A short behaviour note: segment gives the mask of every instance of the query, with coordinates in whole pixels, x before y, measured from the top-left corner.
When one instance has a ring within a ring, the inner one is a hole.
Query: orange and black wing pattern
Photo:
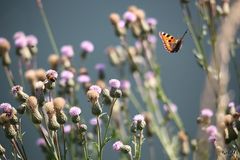
[[[169,34],[164,32],[159,32],[159,35],[162,40],[164,47],[169,53],[173,53],[178,51],[180,48],[181,44],[181,40],[176,38]]]

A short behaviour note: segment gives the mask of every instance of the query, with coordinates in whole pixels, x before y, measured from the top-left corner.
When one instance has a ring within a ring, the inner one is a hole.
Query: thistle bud
[[[44,82],[46,79],[46,71],[44,69],[40,68],[36,70],[35,71],[36,77],[38,81],[40,81]]]
[[[98,102],[99,94],[99,93],[94,90],[88,90],[87,93],[88,100],[93,104],[96,104]]]
[[[100,104],[99,103],[98,101],[96,104],[95,102],[92,106],[92,114],[96,116],[99,116],[102,112],[102,108]]]
[[[118,25],[116,24],[120,21],[120,17],[119,14],[115,13],[111,13],[109,17],[110,21],[113,25]]]
[[[102,95],[104,99],[104,103],[108,105],[110,105],[112,102],[112,97],[110,95],[110,91],[109,90],[105,88],[105,89],[102,90]]]
[[[5,136],[9,139],[11,139],[16,137],[17,133],[15,129],[12,124],[8,123],[4,125],[6,127],[4,128]]]
[[[49,70],[46,72],[46,76],[47,80],[45,82],[45,87],[50,90],[51,90],[56,87],[54,86],[56,85],[55,82],[57,80],[58,74],[55,70]]]
[[[128,145],[122,145],[121,147],[121,151],[124,153],[128,154],[131,153],[131,147]]]
[[[144,119],[144,116],[140,114],[136,115],[133,117],[133,123],[137,124],[136,125],[137,130],[141,130],[140,131],[144,129],[146,125],[146,123]]]
[[[23,103],[17,108],[17,112],[20,114],[24,114],[26,110],[27,104],[28,103]]]
[[[16,51],[17,55],[21,56],[25,61],[27,61],[31,60],[32,56],[28,47],[27,46],[27,40],[25,36],[21,36],[21,37],[15,39]]]
[[[114,98],[120,98],[122,95],[122,93],[120,89],[119,90],[120,86],[120,81],[116,79],[111,79],[110,81],[109,79],[109,84],[111,88],[110,91],[110,96]]]
[[[33,96],[30,96],[27,100],[27,106],[30,110],[32,115],[32,119],[33,123],[38,124],[40,124],[42,120],[42,116],[38,110],[38,105],[37,98]]]
[[[76,123],[80,122],[80,118],[81,110],[79,107],[74,106],[70,108],[69,113],[72,119],[73,124],[74,123]]]
[[[82,123],[79,127],[80,134],[81,133],[85,133],[87,130],[87,125],[83,124]]]
[[[28,35],[27,37],[26,35],[27,45],[32,56],[36,55],[38,51],[37,44],[38,44],[38,40],[36,36],[34,35]]]
[[[59,64],[59,59],[60,59],[58,55],[56,54],[51,54],[50,56],[49,54],[48,61],[50,65],[50,68],[54,70],[57,70],[57,68]]]
[[[9,41],[7,39],[3,38],[0,37],[0,55],[2,58],[2,64],[5,66],[9,66],[11,64],[11,60],[9,55],[9,51],[11,47]]]
[[[27,100],[29,96],[24,92],[23,91],[23,87],[19,85],[14,86],[12,88],[12,92],[15,97],[21,102],[26,102],[26,100]]]

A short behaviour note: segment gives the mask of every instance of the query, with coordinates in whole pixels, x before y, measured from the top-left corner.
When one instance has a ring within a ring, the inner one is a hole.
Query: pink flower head
[[[26,37],[27,43],[27,45],[30,46],[36,46],[38,44],[38,40],[36,36],[34,35],[29,35]]]
[[[229,108],[235,107],[235,103],[234,102],[230,102],[228,105]]]
[[[164,111],[169,112],[169,107],[173,113],[176,113],[177,112],[177,108],[176,104],[172,103],[168,105],[166,104],[164,104],[163,107]]]
[[[147,40],[148,38],[148,42],[150,42],[152,44],[156,44],[157,40],[157,37],[154,35],[148,35]]]
[[[62,55],[68,57],[68,58],[72,58],[74,55],[74,51],[72,46],[70,45],[64,45],[63,47],[62,45],[61,51]]]
[[[110,87],[118,89],[118,87],[119,89],[121,84],[120,81],[116,79],[112,79],[108,81],[110,82],[109,83]]]
[[[89,122],[92,126],[96,126],[97,124],[97,118],[93,118],[92,119],[91,118]],[[102,120],[100,118],[99,120],[99,125],[101,125],[102,124]]]
[[[114,151],[120,151],[120,150],[123,145],[124,144],[120,141],[116,141],[113,145],[114,146],[112,146]]]
[[[23,91],[23,87],[19,85],[14,85],[16,86],[13,86],[11,90],[13,95],[16,96],[17,96],[17,93],[21,91]]]
[[[105,70],[105,64],[101,63],[99,63],[95,65],[95,68],[97,71],[101,71]]]
[[[69,112],[70,116],[77,116],[81,114],[81,109],[78,107],[74,106],[70,108]]]
[[[216,136],[212,135],[211,134],[208,138],[208,140],[210,143],[214,143],[216,140]]]
[[[25,37],[25,33],[21,31],[19,31],[15,33],[13,37],[14,41],[15,40],[21,37]]]
[[[123,19],[126,21],[131,22],[135,22],[137,18],[136,15],[129,11],[126,11],[123,15]]]
[[[47,145],[46,144],[45,139],[43,138],[38,138],[36,142],[36,145],[40,147],[43,146]]]
[[[56,81],[56,80],[58,77],[58,73],[54,70],[51,69],[46,71],[46,75],[47,79],[52,81]]]
[[[216,136],[218,132],[216,126],[212,125],[208,126],[206,129],[206,133],[210,136]]]
[[[62,71],[60,75],[61,79],[63,79],[67,81],[73,78],[74,76],[74,75],[71,71],[65,70],[63,71]]]
[[[126,24],[127,23],[123,20],[121,20],[118,22],[118,26],[121,28],[124,28]]]
[[[134,123],[135,123],[139,122],[144,121],[144,116],[140,114],[138,114],[134,116],[133,119]]]
[[[89,90],[93,90],[100,94],[101,94],[102,89],[97,85],[94,85],[90,86]]]
[[[20,37],[16,39],[15,40],[15,44],[17,48],[22,48],[27,46],[27,40],[25,36],[21,36],[23,37]]]
[[[135,43],[135,47],[139,50],[143,49],[142,48],[142,45],[140,41],[138,39]]]
[[[90,53],[94,51],[94,46],[92,42],[90,41],[85,40],[87,41],[82,41],[80,45],[81,49],[85,52]]]
[[[7,103],[1,103],[0,106],[0,111],[3,111],[4,113],[8,113],[12,111],[12,107],[11,104]]]
[[[213,111],[207,108],[205,108],[201,110],[201,115],[202,117],[206,117],[211,118],[213,115]]]
[[[87,83],[91,81],[91,79],[89,75],[80,75],[79,77],[78,75],[77,81],[80,83]]]
[[[64,125],[64,133],[68,134],[69,133],[70,133],[72,128],[70,124],[66,124],[68,125]]]
[[[146,72],[144,76],[146,80],[151,80],[149,79],[155,78],[155,76],[153,72],[151,71],[147,71],[149,72]]]
[[[120,88],[123,90],[129,90],[131,86],[130,82],[127,80],[121,80],[120,83]]]
[[[149,17],[151,18],[147,18],[147,20],[146,20],[149,25],[152,26],[156,26],[157,24],[157,20],[155,18]]]

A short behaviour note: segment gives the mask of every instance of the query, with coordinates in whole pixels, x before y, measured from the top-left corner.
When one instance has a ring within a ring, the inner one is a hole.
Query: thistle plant
[[[41,14],[50,42],[55,53],[49,55],[47,60],[50,66],[46,69],[42,69],[37,63],[36,55],[38,55],[38,38],[32,34],[28,35],[20,30],[13,35],[14,44],[10,44],[10,40],[0,37],[0,54],[4,71],[9,84],[9,90],[12,94],[12,98],[17,100],[18,106],[12,106],[10,102],[2,101],[0,105],[0,125],[9,144],[0,145],[0,158],[5,159],[16,159],[27,160],[31,151],[26,149],[25,142],[29,133],[24,133],[22,118],[27,117],[39,134],[36,144],[41,150],[46,159],[57,160],[77,159],[96,160],[108,159],[106,145],[112,145],[113,152],[119,152],[119,159],[141,160],[144,146],[150,156],[151,160],[158,159],[158,151],[154,145],[155,140],[161,147],[161,151],[167,159],[207,159],[212,156],[218,159],[240,159],[239,137],[238,133],[240,129],[240,109],[235,100],[230,96],[228,86],[230,77],[228,64],[233,61],[239,84],[239,70],[236,52],[239,46],[236,36],[236,32],[239,27],[239,13],[240,5],[239,0],[231,4],[226,0],[219,4],[214,0],[196,0],[196,7],[201,19],[201,26],[194,24],[191,16],[193,11],[189,9],[190,0],[179,0],[185,22],[195,45],[194,53],[196,61],[207,77],[205,91],[211,87],[213,95],[207,92],[202,93],[208,98],[203,98],[201,102],[210,101],[212,106],[201,108],[199,115],[196,119],[196,123],[199,127],[199,134],[189,136],[178,112],[180,108],[168,97],[162,84],[161,69],[157,61],[158,54],[156,49],[158,32],[157,27],[158,23],[156,19],[147,15],[144,10],[135,6],[129,6],[124,13],[109,13],[109,19],[112,30],[120,44],[106,46],[107,57],[115,71],[115,75],[109,75],[106,64],[100,62],[94,65],[96,80],[89,73],[87,66],[89,54],[94,54],[95,46],[90,40],[83,40],[77,48],[70,44],[66,44],[61,47],[57,46],[56,42],[41,0],[36,1]],[[15,49],[18,63],[18,74],[14,76],[10,66],[13,61],[9,53]],[[11,146],[13,151],[5,150],[5,145]],[[75,58],[79,59],[79,69],[74,62]],[[89,108],[91,119],[87,116],[87,106]],[[208,149],[211,144],[215,152]],[[89,102],[85,104],[81,103],[84,99]],[[134,113],[130,112],[130,108],[134,108]],[[210,46],[210,50],[206,49],[208,45]],[[211,54],[211,59],[206,55]]]

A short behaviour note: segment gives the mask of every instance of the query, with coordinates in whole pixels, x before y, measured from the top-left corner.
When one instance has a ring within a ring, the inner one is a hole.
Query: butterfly
[[[176,38],[169,34],[164,32],[159,32],[159,35],[162,40],[163,44],[164,44],[164,48],[170,53],[178,52],[180,49],[182,45],[184,36],[185,36],[188,30],[186,30],[182,36],[180,37],[182,38]]]

